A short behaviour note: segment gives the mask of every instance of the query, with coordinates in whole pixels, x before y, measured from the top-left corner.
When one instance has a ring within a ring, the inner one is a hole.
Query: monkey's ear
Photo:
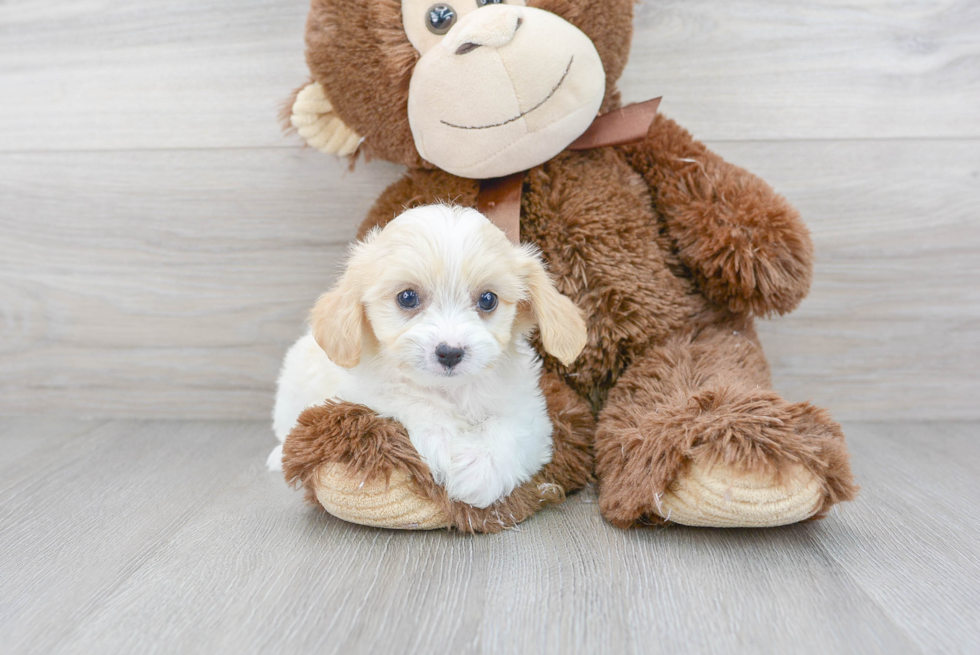
[[[332,104],[328,98],[322,85],[318,82],[311,82],[299,91],[291,107],[289,121],[308,145],[322,152],[343,157],[354,154],[364,139],[351,129],[334,113]]]

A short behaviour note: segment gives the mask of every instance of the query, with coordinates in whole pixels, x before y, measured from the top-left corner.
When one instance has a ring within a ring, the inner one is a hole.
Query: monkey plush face
[[[416,167],[439,168],[460,176],[479,179],[503,176],[541,164],[559,153],[586,130],[598,113],[619,105],[614,83],[622,71],[629,51],[633,0],[313,0],[307,25],[307,59],[314,82],[301,91],[292,107],[292,123],[312,146],[336,154],[378,157]]]
[[[453,0],[461,9],[449,4],[426,6],[431,0],[403,0],[403,22],[409,39],[422,55],[412,74],[408,104],[408,116],[417,151],[426,160],[451,173],[468,178],[496,177],[533,167],[555,156],[586,130],[596,116],[605,94],[605,75],[598,52],[586,34],[553,13],[515,4],[489,4],[478,9],[479,0]]]

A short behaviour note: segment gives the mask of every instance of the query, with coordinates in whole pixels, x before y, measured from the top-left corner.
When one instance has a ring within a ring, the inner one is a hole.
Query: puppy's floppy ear
[[[572,364],[581,352],[587,341],[587,328],[582,312],[571,300],[557,291],[538,257],[528,253],[521,262],[532,311],[538,325],[544,350],[566,365]]]
[[[295,99],[289,104],[289,123],[310,146],[322,152],[343,157],[355,154],[363,139],[343,122],[336,114],[332,104],[328,98],[322,85],[318,82],[311,82],[296,92]]]
[[[319,298],[310,315],[310,324],[313,337],[332,362],[344,368],[351,368],[357,365],[360,359],[362,345],[364,313],[359,290],[354,285],[350,271],[347,271],[333,289]]]

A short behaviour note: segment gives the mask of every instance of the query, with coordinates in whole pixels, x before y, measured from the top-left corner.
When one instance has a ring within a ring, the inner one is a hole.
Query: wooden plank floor
[[[975,516],[980,500],[980,423],[851,423],[846,425],[863,494],[822,522],[768,530],[709,530],[678,527],[622,531],[602,522],[591,489],[501,535],[469,537],[445,531],[405,533],[351,526],[303,505],[301,495],[261,466],[273,440],[266,422],[4,420],[0,420],[0,645],[4,654],[63,653],[575,653],[977,653],[980,643],[980,531]]]

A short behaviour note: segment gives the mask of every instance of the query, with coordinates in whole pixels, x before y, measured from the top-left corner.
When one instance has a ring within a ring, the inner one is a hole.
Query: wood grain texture
[[[841,519],[847,518],[848,530],[829,533],[824,548],[835,564],[841,567],[867,595],[876,600],[895,623],[905,626],[913,642],[925,652],[955,653],[975,652],[980,642],[980,629],[974,617],[980,615],[980,530],[976,518],[976,508],[980,503],[980,485],[976,479],[980,464],[980,426],[976,423],[882,423],[863,425],[849,438],[855,463],[855,473],[862,485],[861,501],[838,511]],[[962,611],[951,611],[947,604],[950,598],[957,598]]]
[[[980,628],[973,618],[980,609],[980,534],[973,518],[980,491],[973,472],[980,463],[980,423],[846,423],[863,494],[822,522],[765,530],[718,530],[687,528],[619,531],[602,521],[591,488],[502,535],[468,537],[448,532],[394,532],[349,525],[303,505],[300,495],[260,466],[273,440],[264,422],[116,422],[89,425],[89,432],[30,462],[33,472],[0,490],[0,588],[0,640],[6,653],[206,652],[211,653],[596,653],[970,653],[980,641]],[[9,420],[0,421],[0,465],[6,465],[6,450]],[[43,420],[34,425],[38,435],[58,433],[64,424]]]
[[[0,4],[0,84],[5,100],[0,106],[0,150],[79,150],[285,146],[276,117],[280,105],[295,87],[307,80],[302,35],[308,3],[273,0],[175,0],[153,0],[135,3],[88,0],[12,0]]]
[[[662,110],[708,140],[980,137],[980,118],[974,108],[980,100],[980,7],[974,0],[812,0],[804,2],[645,0],[638,5],[637,33],[622,84],[625,99],[633,101],[663,94]]]
[[[812,291],[798,310],[785,317],[759,323],[760,334],[773,367],[775,386],[793,400],[814,400],[846,418],[975,418],[980,410],[980,376],[976,370],[980,357],[980,141],[808,142],[804,144],[714,144],[722,154],[766,178],[800,209],[813,234],[818,254]]]
[[[132,574],[175,530],[198,511],[197,502],[225,484],[236,472],[221,465],[227,451],[239,441],[243,425],[231,423],[209,426],[118,422],[99,426],[34,455],[0,485],[0,518],[3,559],[3,607],[0,613],[5,651],[46,652],[76,623],[83,620],[124,579]],[[49,423],[34,428],[37,434],[51,433],[59,428]]]
[[[302,332],[306,314],[340,269],[346,246],[377,194],[398,175],[396,167],[378,163],[348,175],[341,163],[308,150],[271,149],[265,150],[32,154],[0,155],[0,307],[6,320],[0,323],[0,413],[47,411],[91,415],[269,417],[272,387],[285,347]]]
[[[37,458],[46,457],[69,440],[82,436],[102,425],[106,421],[82,421],[66,418],[62,419],[48,418],[42,426],[38,426],[38,416],[33,415],[13,418],[4,418],[0,423],[0,435],[3,451],[0,457],[0,489],[4,489],[27,475],[32,475],[36,473]]]
[[[980,6],[972,0],[872,0],[860,3],[843,0],[779,3],[752,0],[693,2],[682,0],[648,0],[638,5],[633,54],[622,83],[625,97],[633,101],[664,94],[663,109],[707,139],[980,137],[980,125],[975,108],[980,96]],[[308,3],[271,0],[147,1],[139,4],[73,0],[9,0],[0,5],[0,88],[9,100],[0,104],[0,150],[191,148],[284,146],[274,118],[279,104],[305,79],[302,33]]]

